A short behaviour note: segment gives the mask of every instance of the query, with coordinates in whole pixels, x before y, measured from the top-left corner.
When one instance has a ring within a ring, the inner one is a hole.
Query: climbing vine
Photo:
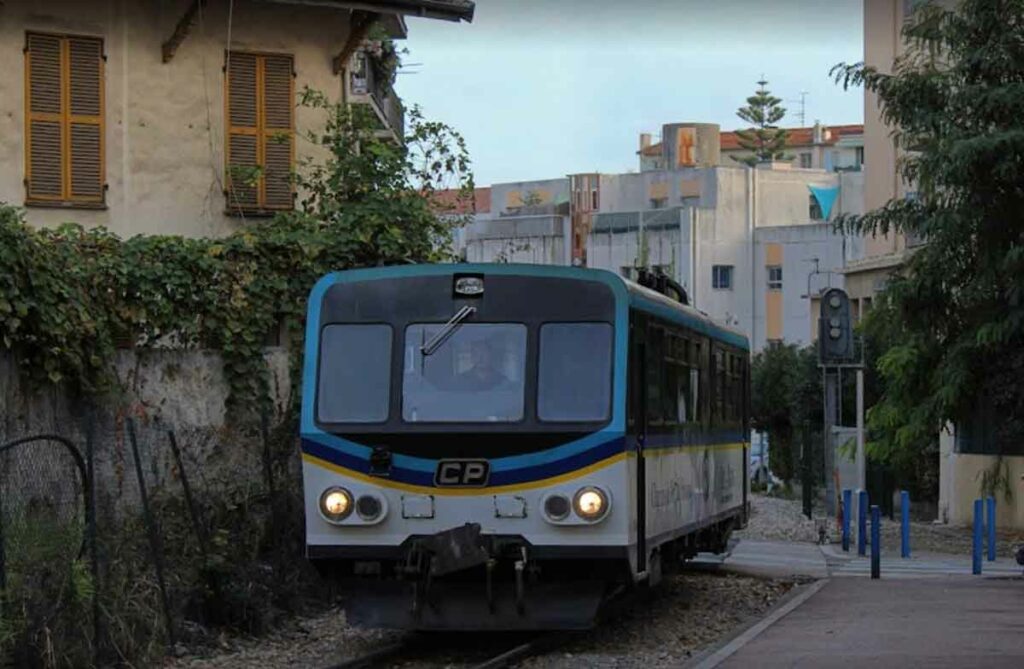
[[[229,389],[229,410],[258,411],[269,396],[268,372],[264,357],[267,334],[280,327],[293,353],[293,370],[298,369],[307,295],[317,279],[328,272],[364,266],[440,261],[450,257],[451,228],[462,221],[446,214],[435,195],[438,189],[454,187],[471,198],[472,182],[464,140],[450,127],[424,120],[417,110],[411,110],[404,144],[380,138],[368,113],[329,102],[322,94],[306,90],[300,103],[323,113],[324,126],[303,133],[316,160],[302,161],[294,176],[299,194],[297,209],[263,221],[245,221],[237,232],[219,239],[193,239],[171,236],[136,236],[124,240],[102,228],[87,229],[70,223],[54,229],[36,229],[26,223],[22,210],[0,203],[0,350],[12,351],[20,371],[39,384],[65,384],[84,393],[101,394],[117,389],[114,360],[117,348],[158,349],[212,349],[220,352]]]

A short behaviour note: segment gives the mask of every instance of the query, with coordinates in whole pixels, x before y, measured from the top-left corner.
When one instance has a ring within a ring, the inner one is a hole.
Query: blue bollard
[[[880,509],[878,505],[873,505],[871,508],[871,579],[877,579],[880,577]]]
[[[843,514],[842,519],[842,550],[847,553],[850,548],[850,534],[852,507],[852,491],[849,489],[844,489],[842,493]]]
[[[858,556],[866,556],[866,546],[868,493],[864,490],[858,490]]]
[[[982,572],[982,544],[983,504],[983,500],[977,498],[974,502],[974,518],[973,533],[972,556],[972,573],[979,576]]]
[[[910,503],[909,492],[905,490],[900,492],[901,508],[901,558],[910,558],[910,515],[909,517]]]
[[[986,498],[986,516],[987,538],[987,561],[995,561],[996,557],[996,532],[995,528],[996,520],[996,501],[994,496],[990,496]]]

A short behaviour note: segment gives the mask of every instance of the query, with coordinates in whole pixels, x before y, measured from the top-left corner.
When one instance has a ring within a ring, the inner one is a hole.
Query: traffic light
[[[850,304],[848,296],[843,290],[836,288],[830,288],[822,296],[819,323],[819,335],[818,339],[819,355],[822,362],[839,362],[851,360],[854,354],[854,350]]]

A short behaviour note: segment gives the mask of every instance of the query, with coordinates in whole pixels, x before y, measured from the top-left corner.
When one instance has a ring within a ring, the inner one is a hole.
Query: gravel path
[[[760,616],[792,587],[793,583],[726,574],[687,573],[668,577],[645,599],[593,631],[580,634],[566,646],[520,664],[525,669],[564,669],[580,667],[643,668],[676,666],[698,650],[743,624]],[[359,630],[346,625],[343,612],[334,612],[297,621],[282,631],[263,639],[225,641],[223,647],[205,656],[180,657],[165,665],[174,669],[239,669],[257,667],[272,669],[293,669],[326,666],[382,646],[401,637],[402,633]],[[405,669],[455,669],[472,665],[518,643],[518,637],[507,635],[461,635],[444,635],[430,644],[436,648],[387,662],[386,666]]]

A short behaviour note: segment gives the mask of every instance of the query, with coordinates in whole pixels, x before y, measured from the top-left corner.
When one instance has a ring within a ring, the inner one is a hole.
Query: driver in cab
[[[496,363],[497,359],[493,345],[486,341],[475,341],[470,344],[470,368],[455,376],[455,387],[463,391],[483,391],[495,389],[509,383],[509,379],[499,370]]]

